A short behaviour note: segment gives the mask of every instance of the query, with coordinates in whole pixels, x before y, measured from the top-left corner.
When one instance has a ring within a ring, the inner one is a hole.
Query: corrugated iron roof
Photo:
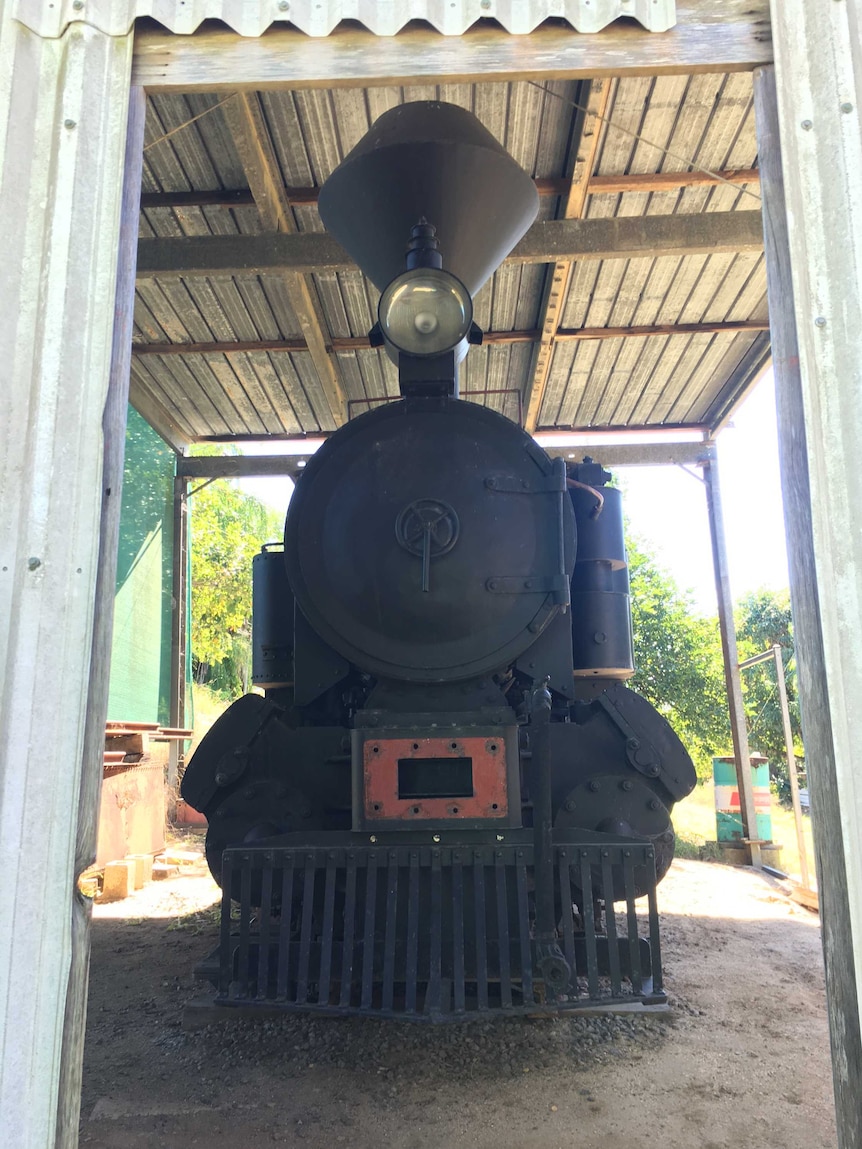
[[[663,32],[675,25],[676,0],[387,0],[161,0],[69,0],[58,0],[46,5],[43,0],[14,0],[14,18],[42,37],[57,37],[73,22],[84,22],[110,35],[127,34],[136,18],[152,17],[173,33],[191,34],[206,20],[219,20],[241,36],[258,37],[276,21],[288,22],[309,36],[328,36],[341,21],[356,21],[378,36],[393,36],[412,20],[424,20],[444,35],[460,35],[481,19],[494,19],[512,34],[525,35],[550,18],[564,19],[580,32],[596,33],[621,16],[630,17],[652,32]]]
[[[682,425],[712,427],[722,420],[769,359],[764,257],[750,252],[578,261],[574,264],[537,421],[541,429]],[[138,282],[132,388],[144,411],[167,407],[188,438],[318,434],[336,425],[283,277],[267,276],[158,277]],[[314,192],[381,113],[398,102],[431,98],[451,101],[472,110],[542,186],[540,219],[557,217],[577,151],[576,104],[586,98],[576,82],[489,84],[267,91],[256,96],[299,233],[322,231]],[[757,160],[750,73],[625,78],[614,83],[605,115],[584,214],[587,219],[744,211],[758,207],[756,172],[749,181],[609,193],[600,186],[609,177],[754,169]],[[140,235],[145,236],[259,235],[263,227],[225,116],[224,95],[155,95],[149,99]],[[542,322],[547,264],[503,265],[475,299],[476,322],[489,334],[487,344],[470,350],[462,375],[462,394],[518,418],[525,400]],[[377,291],[358,271],[320,271],[311,278],[350,417],[397,393],[396,372],[384,354],[368,347],[364,338],[376,318]],[[204,345],[179,355],[165,344]],[[178,203],[178,192],[197,201]]]

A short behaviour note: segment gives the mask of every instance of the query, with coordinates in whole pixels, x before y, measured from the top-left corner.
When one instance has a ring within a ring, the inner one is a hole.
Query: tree
[[[769,650],[776,644],[781,647],[795,753],[798,758],[803,756],[798,700],[795,676],[792,618],[788,590],[778,592],[765,588],[747,595],[737,604],[735,623],[741,660]],[[774,660],[767,660],[743,672],[743,695],[749,730],[749,745],[769,759],[770,773],[782,790],[788,787],[783,726]]]
[[[247,690],[250,676],[252,600],[252,561],[262,544],[282,536],[282,524],[278,515],[254,498],[237,489],[230,480],[219,479],[195,492],[190,502],[192,653],[196,677],[199,682],[208,682],[221,693],[234,696]],[[207,454],[221,454],[220,450],[208,449]]]
[[[711,760],[714,755],[728,753],[731,744],[718,621],[704,618],[695,611],[689,595],[680,590],[672,576],[658,565],[638,541],[628,537],[627,547],[631,587],[636,673],[630,685],[651,702],[669,721],[693,758],[699,778],[711,777]]]

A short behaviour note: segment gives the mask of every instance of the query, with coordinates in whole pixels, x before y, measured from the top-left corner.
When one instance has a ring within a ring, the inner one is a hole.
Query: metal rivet
[[[481,5],[480,5],[482,9],[487,10],[491,8],[491,0],[481,0]]]
[[[377,836],[375,835],[370,835],[369,839],[371,843],[376,843],[377,841]]]
[[[821,328],[825,327],[827,323],[826,317],[821,316],[815,317],[814,323],[816,327]]]
[[[439,843],[441,840],[441,838],[439,834],[432,834],[432,839],[435,843]]]
[[[851,102],[846,102],[841,104],[841,109],[842,113],[847,114],[851,113],[853,110],[853,106]]]
[[[42,565],[40,558],[33,556],[28,559],[28,568],[30,571],[34,571]]]
[[[802,129],[807,131],[813,129],[813,123],[810,119],[806,119],[801,122]]]
[[[500,842],[504,841],[504,837],[501,833],[496,835],[496,839],[499,843]]]
[[[288,0],[279,0],[278,6],[279,10],[283,11],[287,11],[289,9],[289,5]]]
[[[67,129],[74,129],[77,125],[75,120],[71,119],[66,119],[64,122],[64,127]]]
[[[72,8],[76,10],[82,10],[84,6],[84,0],[73,0]]]

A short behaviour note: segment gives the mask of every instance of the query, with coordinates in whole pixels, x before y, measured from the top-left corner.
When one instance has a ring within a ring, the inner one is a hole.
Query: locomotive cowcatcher
[[[221,1003],[431,1019],[579,1007],[598,1001],[663,1001],[655,891],[674,854],[671,807],[695,785],[692,761],[662,715],[623,683],[633,672],[628,579],[619,493],[599,464],[552,459],[518,425],[489,408],[458,399],[458,364],[482,335],[472,319],[472,298],[530,226],[538,211],[535,184],[472,115],[450,104],[422,101],[386,112],[320,189],[321,219],[382,294],[371,338],[398,366],[401,397],[350,421],[327,440],[300,476],[288,511],[283,545],[266,546],[254,561],[254,681],[265,693],[242,696],[214,725],[184,772],[182,797],[208,817],[207,859],[223,893],[219,948],[204,965]]]

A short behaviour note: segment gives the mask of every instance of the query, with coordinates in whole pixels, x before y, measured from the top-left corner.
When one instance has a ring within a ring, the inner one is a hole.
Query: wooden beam
[[[644,173],[593,176],[590,182],[590,195],[613,194],[628,192],[666,192],[692,187],[753,184],[759,183],[759,170],[755,169],[727,169],[713,173],[699,171]],[[255,201],[250,189],[232,189],[141,193],[141,209],[154,209],[216,206],[225,208],[253,205]],[[320,189],[315,186],[286,186],[284,192],[291,205],[313,205],[317,203]],[[540,196],[558,196],[566,194],[571,189],[571,180],[559,178],[538,178],[533,181]]]
[[[238,92],[223,104],[222,110],[240,158],[265,231],[295,236],[297,230],[289,200],[286,195],[278,162],[256,93]],[[347,421],[347,411],[344,390],[327,346],[326,324],[316,290],[310,276],[287,270],[283,273],[289,298],[298,320],[336,427]],[[317,412],[317,419],[322,425],[327,421]]]
[[[591,178],[589,190],[591,196],[603,194],[616,194],[630,192],[666,192],[692,187],[720,186],[724,184],[740,185],[755,184],[759,182],[758,168],[748,169],[727,169],[712,173],[704,171],[641,173],[614,175],[595,175]]]
[[[292,89],[439,83],[465,83],[510,80],[590,79],[615,75],[651,75],[746,71],[773,61],[768,0],[678,0],[676,26],[659,36],[629,22],[615,22],[599,33],[585,36],[557,23],[541,26],[528,36],[514,36],[499,28],[478,26],[461,36],[443,36],[429,28],[408,28],[391,37],[380,37],[353,27],[336,29],[329,37],[313,38],[290,28],[272,28],[258,38],[245,38],[225,29],[204,26],[192,36],[176,36],[158,27],[136,29],[133,80],[151,91],[224,91],[240,88],[259,90],[276,87]]]
[[[535,224],[508,257],[507,263],[544,263],[565,259],[600,259],[675,256],[762,251],[763,243],[760,211],[740,211],[600,219],[547,221]],[[318,233],[302,233],[294,235],[240,236],[200,236],[176,238],[148,238],[139,240],[138,278],[177,278],[218,274],[235,276],[273,274],[285,271],[307,274],[321,270],[350,270],[356,268],[347,254],[330,235]]]
[[[770,325],[764,320],[707,323],[669,324],[644,326],[570,329],[557,329],[556,341],[580,341],[657,336],[669,336],[699,334],[731,334],[768,331]],[[307,348],[305,341],[300,339],[229,341],[201,343],[137,343],[132,345],[132,354],[137,357],[154,355],[226,354],[254,352],[283,353],[305,352]],[[486,332],[483,337],[483,345],[499,345],[532,343],[540,341],[541,332],[537,330]],[[333,352],[346,352],[371,349],[368,337],[339,337],[330,340]]]
[[[862,681],[859,666],[862,551],[859,540],[860,373],[862,312],[862,252],[854,210],[862,184],[857,109],[842,110],[847,94],[862,83],[859,54],[862,2],[834,5],[828,17],[793,0],[779,39],[781,52],[776,68],[755,72],[754,89],[758,150],[762,166],[767,287],[771,315],[781,476],[803,735],[809,771],[836,1109],[837,1143],[843,1149],[862,1146],[862,1110],[859,1103],[862,1074],[862,796],[858,778],[860,738],[857,708]],[[813,116],[806,130],[801,120]]]
[[[554,446],[542,445],[548,456],[581,459],[587,456],[606,467],[647,466],[701,466],[710,446],[707,442],[675,442],[671,441],[617,444],[585,443],[572,446]]]
[[[769,330],[769,322],[765,320],[749,320],[745,321],[728,321],[649,325],[622,327],[586,327],[578,329],[559,328],[556,334],[557,341],[576,340],[600,340],[618,338],[689,335],[696,334],[735,334],[747,332],[761,332]]]
[[[310,450],[306,453],[267,456],[251,455],[209,456],[186,456],[177,461],[177,474],[184,480],[197,479],[273,476],[283,476],[294,477],[301,471],[305,463],[314,453]]]
[[[536,429],[553,358],[556,333],[560,325],[567,299],[573,264],[569,259],[556,262],[547,272],[541,310],[541,337],[534,356],[531,377],[527,380],[524,391],[524,427],[530,434]],[[580,219],[587,201],[590,179],[594,170],[600,142],[603,137],[603,120],[609,103],[612,84],[610,78],[591,81],[586,98],[585,112],[579,114],[581,119],[571,182],[562,202],[560,214],[563,219]]]

